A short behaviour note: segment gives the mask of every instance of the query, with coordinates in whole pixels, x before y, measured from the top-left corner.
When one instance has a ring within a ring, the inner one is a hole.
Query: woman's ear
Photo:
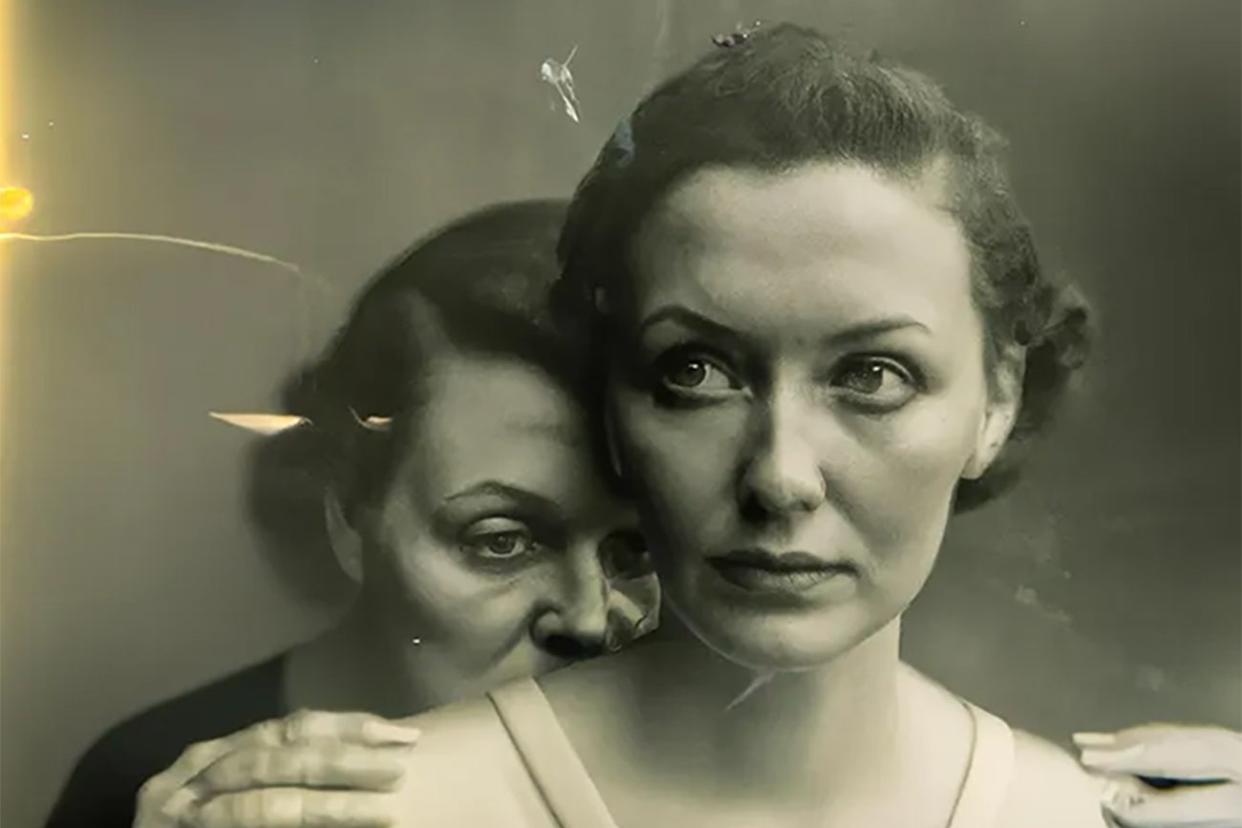
[[[994,462],[1011,434],[1022,403],[1022,388],[1025,364],[1024,353],[1016,348],[999,357],[994,370],[986,408],[976,437],[974,450],[968,459],[961,476],[965,479],[974,480],[980,478]]]
[[[331,487],[324,492],[324,510],[325,526],[331,548],[339,566],[352,581],[361,585],[364,573],[362,552],[363,548],[362,537],[346,518],[339,496]]]

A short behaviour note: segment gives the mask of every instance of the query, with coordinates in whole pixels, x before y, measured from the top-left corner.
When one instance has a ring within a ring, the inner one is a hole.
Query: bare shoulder
[[[500,726],[493,706],[486,696],[479,696],[430,709],[406,721],[420,731],[419,752],[427,754],[443,751],[462,750],[469,752],[470,746],[480,742],[486,742],[497,737],[497,730]]]
[[[419,740],[407,756],[405,773],[398,793],[409,824],[425,828],[444,826],[497,824],[538,827],[548,826],[546,807],[491,702],[485,696],[437,708],[416,717],[410,722],[421,731]]]
[[[1106,824],[1101,811],[1098,785],[1066,751],[1041,738],[1022,731],[1014,730],[1015,754],[1014,774],[999,824],[1009,828],[1044,828],[1051,825],[1067,828],[1104,828]]]

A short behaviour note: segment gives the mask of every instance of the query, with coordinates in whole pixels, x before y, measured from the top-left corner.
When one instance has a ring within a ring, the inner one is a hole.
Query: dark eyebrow
[[[449,537],[461,529],[465,521],[479,517],[486,512],[506,513],[553,537],[559,537],[566,531],[566,518],[561,507],[554,501],[542,495],[496,480],[484,480],[448,496],[432,512],[432,524],[442,536]]]
[[[718,322],[714,321],[679,304],[661,306],[645,318],[639,326],[639,337],[645,334],[649,329],[662,322],[672,322],[708,335],[736,340],[741,338],[737,332]]]
[[[857,324],[825,336],[822,341],[827,345],[838,346],[868,339],[899,330],[913,329],[930,334],[930,329],[924,324],[908,316],[895,316],[871,320]]]
[[[559,513],[560,507],[556,502],[542,495],[495,480],[486,480],[474,484],[445,498],[446,504],[472,497],[494,497],[508,499],[524,507],[550,514]]]
[[[658,323],[669,321],[710,335],[737,340],[742,338],[739,333],[724,325],[701,315],[680,304],[663,306],[653,312],[641,323],[639,331],[640,336]],[[897,330],[914,329],[930,334],[930,329],[924,324],[911,317],[903,315],[870,320],[830,334],[823,338],[823,344],[837,346],[864,340]]]

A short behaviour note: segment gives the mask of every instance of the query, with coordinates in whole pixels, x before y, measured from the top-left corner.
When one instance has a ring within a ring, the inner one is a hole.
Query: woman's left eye
[[[831,377],[830,383],[833,388],[841,390],[863,405],[887,409],[897,408],[911,399],[917,391],[917,383],[912,373],[898,362],[884,357],[865,356],[850,359],[841,364]]]
[[[468,530],[462,542],[464,549],[481,558],[492,560],[512,560],[532,554],[538,549],[538,544],[529,529],[514,521],[498,519],[488,519],[480,522]]]

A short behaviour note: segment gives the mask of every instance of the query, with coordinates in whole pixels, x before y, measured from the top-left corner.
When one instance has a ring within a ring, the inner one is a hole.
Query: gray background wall
[[[330,619],[337,593],[290,577],[289,559],[265,549],[242,508],[246,436],[207,420],[207,410],[271,407],[283,373],[319,347],[352,291],[386,259],[437,223],[495,199],[567,193],[622,114],[653,81],[697,55],[712,34],[755,19],[793,19],[836,30],[926,70],[1011,136],[1016,182],[1052,265],[1081,277],[1101,313],[1106,336],[1075,403],[1014,496],[955,525],[940,570],[907,621],[907,656],[954,688],[1023,725],[1062,741],[1076,728],[1106,729],[1149,718],[1212,720],[1242,727],[1239,500],[1239,12],[1235,0],[878,0],[595,2],[418,0],[30,0],[19,7],[14,128],[32,136],[15,147],[18,173],[39,199],[28,232],[104,230],[163,233],[240,245],[291,260],[330,283],[328,293],[310,294],[285,272],[266,265],[173,247],[116,242],[12,246],[3,428],[2,815],[9,828],[38,824],[77,753],[115,719],[307,636]],[[572,45],[583,123],[569,122],[537,77],[544,57],[563,58]]]

